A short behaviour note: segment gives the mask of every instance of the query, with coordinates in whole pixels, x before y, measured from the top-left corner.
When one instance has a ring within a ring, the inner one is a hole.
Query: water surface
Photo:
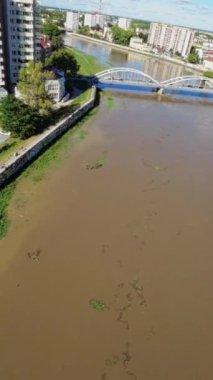
[[[212,172],[213,152],[212,107],[203,104],[163,102],[143,97],[115,95],[115,109],[109,110],[106,99],[102,102],[97,116],[84,126],[89,135],[79,144],[69,149],[62,163],[53,167],[42,182],[34,183],[27,179],[21,181],[10,209],[12,224],[9,234],[0,244],[1,307],[0,316],[0,378],[6,380],[56,380],[60,379],[93,380],[166,380],[212,380],[213,317],[212,290],[213,266],[213,244],[212,237],[213,209],[212,204],[213,182]],[[103,167],[96,170],[87,170],[88,165],[96,161],[105,152],[106,158]],[[90,300],[101,300],[107,306],[103,312],[91,308]],[[31,255],[39,249],[40,255]]]
[[[134,68],[143,71],[153,77],[154,79],[162,81],[180,76],[193,74],[192,70],[186,67],[163,60],[156,58],[147,56],[132,52],[128,52],[115,49],[108,46],[93,42],[89,41],[73,36],[66,36],[65,39],[66,44],[70,45],[83,52],[87,54],[92,55],[102,64],[109,67],[125,67]]]

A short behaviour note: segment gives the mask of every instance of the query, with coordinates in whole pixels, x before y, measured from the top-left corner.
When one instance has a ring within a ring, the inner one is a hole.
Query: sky
[[[103,13],[132,18],[155,21],[187,26],[205,30],[213,31],[213,0],[137,0],[102,0],[103,3],[102,8]],[[75,10],[88,11],[90,12],[99,10],[99,0],[40,0],[41,5],[56,7]]]

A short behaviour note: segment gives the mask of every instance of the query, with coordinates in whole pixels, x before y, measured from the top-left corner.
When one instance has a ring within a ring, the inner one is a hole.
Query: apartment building
[[[103,30],[106,23],[106,16],[101,14],[98,14],[97,12],[96,17],[96,24],[99,25]]]
[[[126,18],[119,18],[118,21],[118,26],[123,29],[126,30],[128,30],[130,28],[131,24],[131,20]]]
[[[0,2],[0,86],[6,86],[7,82],[7,76],[6,78],[7,71],[6,73],[7,61],[6,40],[6,35],[4,19],[5,19],[5,4],[2,2]]]
[[[1,69],[0,77],[4,76],[7,81],[4,85],[12,84],[12,85],[16,83],[18,79],[18,75],[20,68],[27,65],[28,62],[33,60],[35,61],[40,59],[40,20],[38,6],[39,1],[35,0],[1,0],[0,15],[1,28],[0,41],[2,48],[2,52],[5,62],[0,62],[4,65]]]
[[[179,53],[182,57],[187,57],[190,52],[193,43],[195,32],[188,28],[164,24],[156,23],[151,23],[150,30],[148,38],[148,45],[167,52],[171,51]]]
[[[69,32],[70,31],[76,32],[78,30],[79,26],[79,20],[80,16],[78,12],[67,12],[66,17],[66,28]]]
[[[87,27],[91,28],[96,26],[96,14],[94,13],[90,14],[92,13],[86,13],[84,16],[84,26],[89,26]]]

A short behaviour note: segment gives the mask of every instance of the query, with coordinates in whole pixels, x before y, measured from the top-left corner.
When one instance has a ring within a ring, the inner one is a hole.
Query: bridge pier
[[[156,90],[157,94],[162,95],[164,92],[164,88],[163,87],[160,87],[156,88]]]

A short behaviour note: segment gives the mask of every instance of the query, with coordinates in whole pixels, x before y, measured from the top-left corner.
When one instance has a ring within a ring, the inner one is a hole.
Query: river
[[[172,78],[178,77],[184,75],[189,75],[194,72],[190,69],[180,65],[168,62],[164,60],[139,54],[140,53],[127,52],[115,49],[99,43],[92,42],[73,36],[66,35],[65,39],[65,43],[81,51],[94,56],[99,62],[105,66],[112,67],[125,67],[134,68],[143,71],[148,74],[152,77],[157,80],[163,81]]]
[[[81,127],[81,140],[74,140],[77,132],[69,135],[66,151],[58,162],[53,162],[42,181],[26,176],[19,182],[9,208],[11,224],[7,237],[0,241],[0,292],[1,298],[0,321],[0,379],[5,380],[65,380],[69,379],[82,380],[208,380],[212,380],[213,316],[213,292],[212,288],[213,268],[213,243],[212,236],[213,214],[212,200],[213,186],[212,166],[213,158],[213,108],[209,104],[156,99],[143,96],[113,94],[113,98],[102,95],[100,106],[96,114]]]

